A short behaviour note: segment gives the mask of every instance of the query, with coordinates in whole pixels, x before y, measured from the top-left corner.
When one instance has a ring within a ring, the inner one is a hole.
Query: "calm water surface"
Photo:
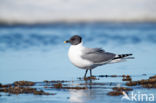
[[[57,24],[31,25],[0,25],[0,82],[4,84],[9,83],[20,80],[38,81],[49,80],[77,80],[78,77],[82,77],[85,71],[77,68],[72,65],[69,60],[67,55],[69,46],[68,44],[64,44],[63,41],[69,39],[73,35],[77,34],[83,36],[84,45],[90,47],[101,47],[107,51],[119,54],[126,53],[133,53],[135,59],[120,63],[116,64],[107,65],[99,67],[93,70],[93,75],[103,75],[107,74],[109,75],[114,74],[118,75],[127,74],[134,76],[138,75],[134,79],[148,78],[148,76],[156,74],[156,23],[55,23]],[[82,90],[77,91],[71,90],[67,91],[59,90],[52,90],[52,92],[57,93],[55,96],[41,96],[25,95],[2,96],[0,98],[1,103],[29,103],[39,102],[53,103],[51,102],[60,103],[76,102],[103,103],[105,100],[107,103],[122,102],[130,102],[128,101],[121,101],[121,96],[113,97],[107,96],[107,92],[112,89],[102,89],[98,88],[100,89]],[[105,83],[110,82],[114,82],[117,84],[121,82],[121,78],[102,78],[99,80],[93,82],[101,82]],[[156,90],[140,89],[135,91],[136,93],[139,91],[143,93],[154,93],[156,96]],[[147,76],[140,76],[143,74],[147,74]]]

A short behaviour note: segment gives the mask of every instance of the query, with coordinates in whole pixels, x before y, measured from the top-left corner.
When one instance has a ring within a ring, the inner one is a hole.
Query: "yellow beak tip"
[[[67,43],[65,40],[64,43]]]

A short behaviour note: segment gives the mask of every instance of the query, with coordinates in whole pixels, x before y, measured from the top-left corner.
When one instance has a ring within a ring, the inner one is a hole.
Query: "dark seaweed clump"
[[[38,90],[37,88],[33,88],[29,86],[34,86],[35,84],[35,82],[27,81],[17,81],[12,84],[10,84],[4,85],[0,84],[0,92],[4,92],[10,94],[17,94],[15,95],[22,94],[27,94],[42,95],[54,95],[52,93],[48,93],[43,91],[44,90]]]
[[[144,79],[136,81],[131,81],[126,83],[127,86],[133,86],[140,85],[145,88],[156,88],[156,75],[154,76],[149,77],[149,79]]]
[[[126,92],[134,90],[132,88],[120,87],[116,87],[112,88],[113,90],[113,91],[106,93],[111,96],[116,96],[123,95],[123,92]]]

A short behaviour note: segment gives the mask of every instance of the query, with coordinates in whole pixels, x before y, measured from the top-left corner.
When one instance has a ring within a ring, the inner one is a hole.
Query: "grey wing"
[[[84,55],[83,53],[82,58],[90,61],[94,63],[100,63],[105,62],[111,60],[115,57],[115,54],[107,52],[106,52],[100,48],[86,48],[84,51]]]

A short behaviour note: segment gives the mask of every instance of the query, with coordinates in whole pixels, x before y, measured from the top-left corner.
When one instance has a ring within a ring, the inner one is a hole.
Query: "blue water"
[[[0,83],[11,83],[15,81],[22,80],[36,81],[51,80],[75,80],[79,77],[83,76],[85,71],[77,68],[72,65],[69,60],[67,54],[70,45],[62,43],[73,35],[77,34],[82,36],[83,38],[84,45],[88,47],[101,47],[107,51],[119,54],[126,53],[133,53],[135,59],[120,63],[102,66],[97,68],[93,70],[93,75],[103,75],[107,74],[109,75],[114,74],[118,75],[123,74],[135,75],[148,74],[155,74],[156,72],[155,67],[156,69],[156,23],[56,23],[52,24],[45,24],[23,25],[0,25]],[[106,100],[111,101],[113,97],[107,97]],[[103,82],[107,82],[111,79],[104,79]],[[115,97],[117,101],[120,101],[121,98]],[[55,97],[56,101],[62,96]],[[68,100],[64,101],[62,97],[61,102],[68,102]],[[96,98],[93,102],[100,100]],[[11,98],[19,98],[15,96]],[[10,101],[13,99],[8,99],[6,100]],[[51,102],[51,99],[46,102]],[[52,100],[54,102],[55,100]]]

